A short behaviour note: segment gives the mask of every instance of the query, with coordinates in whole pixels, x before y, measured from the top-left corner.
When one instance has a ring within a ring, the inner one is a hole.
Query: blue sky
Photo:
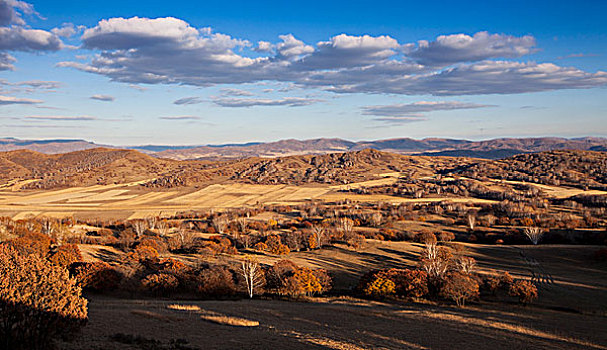
[[[125,145],[142,144],[208,144],[331,137],[361,140],[402,137],[443,137],[481,139],[498,137],[565,136],[607,136],[607,25],[603,19],[607,9],[606,1],[507,1],[413,2],[311,1],[296,3],[281,2],[107,1],[100,2],[0,0],[0,136],[27,138],[83,138],[100,143]]]

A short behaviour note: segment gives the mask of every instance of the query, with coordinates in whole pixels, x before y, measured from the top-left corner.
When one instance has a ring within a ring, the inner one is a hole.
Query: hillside
[[[462,170],[462,174],[476,178],[483,177],[508,180],[529,182],[560,186],[562,185],[575,187],[603,189],[607,188],[607,153],[603,152],[566,150],[564,151],[553,151],[519,155],[501,160],[476,164],[470,166]]]
[[[160,174],[166,170],[171,161],[157,159],[131,150],[118,150],[102,148],[97,148],[61,154],[49,155],[31,151],[23,150],[0,153],[0,166],[9,172],[2,172],[0,183],[7,183],[18,178],[22,180],[36,180],[23,188],[51,188],[95,185],[96,184],[121,183],[146,179]]]
[[[18,150],[29,150],[49,154],[65,153],[95,148],[99,147],[101,146],[84,140],[72,139],[61,139],[39,140],[22,140],[14,138],[0,138],[0,152]]]

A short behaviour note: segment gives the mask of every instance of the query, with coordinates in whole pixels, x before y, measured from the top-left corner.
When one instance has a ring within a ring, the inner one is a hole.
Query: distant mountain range
[[[156,157],[182,160],[189,159],[201,159],[208,160],[231,159],[254,157],[277,157],[295,155],[323,154],[363,150],[367,148],[401,154],[415,155],[472,157],[490,159],[499,159],[523,153],[568,149],[577,150],[607,151],[607,138],[588,137],[576,138],[540,137],[542,138],[503,138],[480,141],[436,138],[428,138],[419,140],[407,138],[355,142],[341,139],[332,139],[324,138],[308,140],[299,140],[291,139],[265,143],[259,142],[236,144],[189,146],[147,145],[122,147],[96,144],[88,141],[75,139],[57,140],[22,140],[14,138],[0,138],[0,151],[7,151],[24,149],[49,154],[64,153],[100,147],[130,149],[140,151]]]

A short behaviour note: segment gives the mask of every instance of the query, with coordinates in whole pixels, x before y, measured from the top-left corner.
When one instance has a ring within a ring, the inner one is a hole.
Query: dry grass
[[[255,327],[259,326],[259,322],[242,318],[234,317],[225,315],[213,314],[204,314],[199,317],[204,320],[219,324],[240,327]]]
[[[200,318],[206,321],[218,324],[239,327],[257,327],[260,323],[257,321],[251,320],[244,318],[226,315],[218,312],[210,311],[201,309],[198,305],[168,304],[167,308],[171,310],[183,311],[187,311],[193,313],[200,314]]]
[[[166,307],[169,309],[183,311],[200,311],[201,309],[199,306],[195,305],[187,305],[175,304],[171,304]]]

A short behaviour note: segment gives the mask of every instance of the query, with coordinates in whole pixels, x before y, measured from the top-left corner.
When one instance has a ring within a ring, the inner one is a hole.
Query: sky
[[[564,137],[607,136],[607,1],[348,1],[135,1],[34,1],[0,0],[0,136],[24,139],[82,139],[111,145],[197,145],[272,141],[284,139],[342,138],[356,141],[408,137],[414,138],[437,137],[478,140],[502,137],[560,136]]]

